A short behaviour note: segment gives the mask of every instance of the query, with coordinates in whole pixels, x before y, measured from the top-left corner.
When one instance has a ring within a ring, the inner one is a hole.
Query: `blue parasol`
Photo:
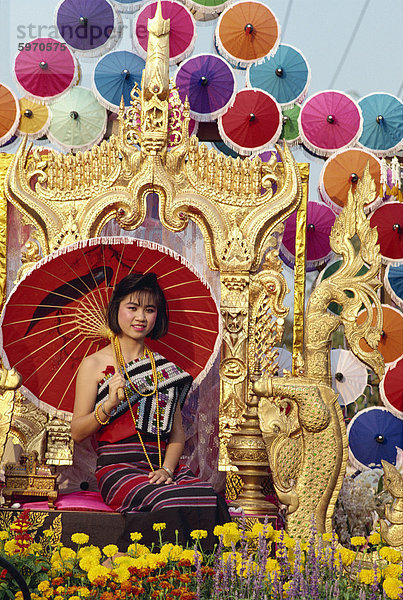
[[[140,86],[143,68],[145,67],[145,61],[141,58],[132,52],[126,51],[113,51],[103,56],[96,65],[93,75],[93,90],[100,103],[108,109],[117,113],[122,96],[126,107],[130,106],[130,93],[136,81]]]
[[[391,155],[395,154],[399,149],[403,147],[403,104],[401,100],[392,94],[384,93],[373,93],[361,98],[358,103],[361,109],[363,117],[363,130],[358,142],[363,147],[372,151],[378,156]]]
[[[381,459],[385,460],[393,464],[396,462],[397,447],[402,448],[403,432],[403,421],[392,414],[390,411],[383,407],[371,407],[359,411],[352,419],[347,428],[349,447],[350,460],[354,466],[360,469],[375,466],[381,466]]]
[[[403,264],[397,266],[389,265],[386,270],[384,280],[384,284],[386,289],[390,295],[394,303],[398,306],[403,309]]]
[[[306,60],[300,51],[289,45],[281,44],[274,55],[275,56],[267,57],[259,64],[252,64],[247,71],[247,81],[248,85],[265,90],[272,95],[283,108],[291,107],[295,102],[302,101],[307,91],[310,81],[310,69]]]
[[[213,54],[198,54],[182,62],[175,75],[175,80],[182,102],[187,97],[189,101],[191,116],[200,121],[211,121],[224,114],[234,97],[236,86],[235,76],[232,67],[222,58]]]
[[[64,40],[74,51],[90,56],[97,56],[112,48],[117,42],[122,32],[121,19],[108,0],[62,0],[59,4],[56,11],[56,22],[59,33]]]

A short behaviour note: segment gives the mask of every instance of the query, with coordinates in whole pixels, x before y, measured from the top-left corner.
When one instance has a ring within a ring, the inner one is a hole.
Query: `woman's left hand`
[[[161,468],[160,469],[150,472],[148,476],[149,480],[150,483],[159,484],[169,484],[173,483],[173,480],[165,469]]]

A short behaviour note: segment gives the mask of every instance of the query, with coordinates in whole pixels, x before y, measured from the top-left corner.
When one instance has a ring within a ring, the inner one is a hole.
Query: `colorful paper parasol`
[[[384,285],[386,289],[390,295],[393,302],[398,306],[403,309],[403,263],[402,265],[396,266],[389,265],[386,270],[384,278]]]
[[[147,0],[110,0],[113,6],[115,6],[120,12],[125,13],[129,13],[137,11]]]
[[[367,366],[359,360],[351,351],[342,349],[331,349],[331,362],[332,384],[333,389],[339,394],[338,400],[340,405],[344,407],[356,401],[364,392],[368,382]]]
[[[400,419],[403,419],[403,357],[400,358],[388,366],[382,379],[379,386],[379,393],[383,403],[391,413]]]
[[[108,109],[117,113],[122,96],[124,101],[125,107],[129,107],[131,98],[130,93],[136,81],[140,87],[143,70],[145,66],[145,61],[141,58],[132,52],[126,51],[113,51],[103,56],[96,64],[93,75],[93,90],[100,103]]]
[[[380,245],[380,250],[384,263],[396,266],[403,263],[403,204],[399,202],[386,202],[381,206],[371,215],[370,220],[371,227],[377,227],[378,233],[378,242]]]
[[[194,47],[196,36],[196,30],[194,18],[189,10],[182,4],[174,0],[161,0],[162,15],[164,19],[170,19],[169,48],[170,64],[177,64],[190,55]],[[137,15],[134,24],[134,44],[139,55],[145,59],[147,54],[148,34],[147,26],[148,20],[155,16],[157,5],[156,0],[143,6]]]
[[[324,263],[330,259],[332,253],[330,248],[329,239],[330,233],[334,223],[335,217],[334,213],[326,205],[315,202],[308,202],[307,209],[306,234],[306,267],[307,271],[315,270],[317,266]],[[285,223],[285,228],[280,249],[280,254],[285,263],[289,266],[293,268],[295,261],[296,211],[289,216]]]
[[[56,25],[61,36],[65,41],[75,52],[82,53],[88,56],[98,56],[111,49],[118,41],[122,32],[122,26],[120,18],[108,0],[61,0],[56,11]]]
[[[362,178],[365,168],[368,162],[371,176],[375,182],[376,187],[377,197],[374,201],[364,207],[367,211],[372,210],[382,201],[381,170],[381,163],[377,157],[363,150],[357,149],[347,149],[335,153],[326,161],[321,172],[319,186],[320,193],[322,198],[332,209],[338,215],[346,205],[350,186],[354,192],[357,182]]]
[[[387,305],[382,304],[382,310],[383,322],[381,339],[378,344],[378,349],[384,358],[385,363],[389,363],[395,361],[403,354],[403,315],[399,310]],[[357,325],[363,323],[367,318],[367,311],[363,310],[357,317]],[[362,349],[369,353],[372,349],[362,338],[359,343]],[[375,325],[377,314],[376,308],[373,308],[373,316],[372,325]]]
[[[74,379],[82,359],[105,345],[105,309],[114,284],[130,272],[155,272],[167,299],[170,317],[169,332],[159,340],[146,340],[148,345],[189,372],[197,381],[204,377],[204,369],[210,367],[219,349],[219,313],[209,287],[185,259],[172,251],[157,244],[131,238],[111,238],[105,237],[83,241],[57,251],[36,264],[26,277],[20,281],[9,296],[2,315],[3,348],[8,365],[13,365],[21,374],[29,397],[46,405],[48,411],[72,412],[74,399]]]
[[[71,51],[67,46],[52,38],[38,38],[25,44],[24,49],[19,52],[15,60],[14,70],[16,79],[23,92],[33,98],[44,101],[53,100],[65,92],[76,83],[78,76],[78,65]]]
[[[185,4],[194,12],[196,20],[198,17],[198,15],[210,15],[212,18],[222,11],[230,4],[231,4],[232,0],[185,0]]]
[[[191,57],[182,62],[175,75],[175,80],[182,102],[188,97],[190,108],[190,113],[192,117],[200,121],[210,121],[215,119],[226,111],[234,96],[236,88],[235,76],[231,67],[225,60],[215,54],[200,54]]]
[[[300,142],[299,127],[299,116],[301,108],[298,104],[293,106],[282,110],[283,120],[283,124],[281,133],[280,138],[285,140],[289,146],[296,144]]]
[[[401,100],[392,94],[384,93],[373,93],[361,98],[358,103],[361,109],[363,117],[363,128],[362,133],[358,141],[361,146],[373,152],[379,156],[390,155],[394,154],[403,147],[403,104]]]
[[[277,141],[281,132],[282,122],[282,116],[280,108],[274,98],[262,90],[252,89],[242,89],[236,94],[234,102],[224,115],[218,118],[218,126],[221,138],[229,147],[242,154],[249,154],[258,152],[266,149]]]
[[[219,18],[215,32],[215,38],[218,51],[230,62],[236,66],[245,67],[258,61],[269,54],[275,52],[279,43],[280,33],[279,25],[275,16],[265,4],[254,0],[241,1],[226,8]]]
[[[280,44],[275,54],[271,57],[265,58],[263,62],[248,67],[247,74],[247,82],[249,86],[262,89],[271,94],[283,108],[287,108],[300,101],[304,98],[310,82],[310,69],[306,60],[300,51],[289,45],[284,44]]]
[[[49,139],[64,150],[84,150],[91,147],[102,139],[106,131],[107,119],[107,112],[105,108],[99,104],[91,90],[80,86],[72,88],[68,93],[61,98],[55,101],[51,106],[51,123],[47,134]]]
[[[16,130],[17,135],[22,136],[27,135],[27,139],[37,139],[46,134],[50,121],[50,112],[47,105],[35,101],[25,97],[19,100],[21,116],[17,131]]]
[[[401,448],[402,444],[402,421],[392,414],[385,407],[371,407],[359,411],[351,420],[347,428],[350,460],[358,469],[367,468],[373,466],[381,466],[381,459],[385,460],[393,464],[396,463],[397,447]]]
[[[16,131],[20,118],[20,106],[17,98],[10,88],[3,84],[0,84],[0,144],[3,145],[11,139]]]
[[[237,152],[225,144],[224,142],[216,140],[212,142],[214,147],[226,156],[229,156],[233,158],[237,158],[239,156],[238,152]]]
[[[362,118],[360,109],[353,99],[343,92],[327,90],[315,94],[308,98],[302,107],[299,119],[300,131],[303,143],[311,151],[319,155],[328,156],[337,150],[353,145],[360,135],[362,130]]]
[[[317,281],[316,285],[318,285],[325,279],[326,279],[336,272],[342,265],[343,261],[340,259],[328,264],[325,269],[323,269]],[[328,310],[335,314],[340,315],[343,307],[339,304],[335,302],[331,302],[328,306]],[[368,266],[364,265],[359,269],[356,275],[358,277],[365,274],[368,270]],[[347,297],[351,298],[355,295],[349,290],[343,290]]]

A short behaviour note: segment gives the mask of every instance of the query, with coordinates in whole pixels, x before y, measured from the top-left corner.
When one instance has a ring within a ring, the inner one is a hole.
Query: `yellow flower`
[[[111,557],[118,553],[118,551],[119,551],[117,546],[113,544],[108,544],[110,545],[104,546],[102,550],[106,557]]]
[[[131,557],[136,558],[150,553],[150,550],[144,545],[136,543],[129,545],[127,552]]]
[[[43,535],[44,533],[45,537],[51,537],[53,535],[54,531],[51,529],[45,529],[47,530],[43,530]]]
[[[195,540],[197,540],[202,539],[207,537],[208,533],[206,530],[194,530],[190,533],[190,537]]]
[[[387,577],[383,583],[383,588],[387,596],[392,600],[398,600],[401,593],[403,591],[402,587],[402,583],[398,578]]]
[[[397,563],[401,562],[402,558],[402,557],[401,553],[397,550],[393,548],[389,547],[384,547],[380,549],[379,553],[380,557],[392,563]]]
[[[45,580],[43,581],[41,581],[38,585],[38,590],[42,592],[43,592],[50,588],[50,584],[49,581]]]
[[[91,545],[89,546],[85,546],[80,548],[77,552],[77,557],[78,559],[90,557],[99,562],[101,558],[102,555],[100,550],[97,546]]]
[[[358,575],[359,581],[362,583],[366,584],[371,585],[374,583],[375,579],[375,571],[372,569],[361,569],[361,570]],[[376,573],[377,579],[378,582],[380,579],[380,573],[378,572]]]
[[[91,593],[89,589],[85,587],[80,587],[79,590],[79,592],[81,596],[81,598],[85,598],[89,596]]]
[[[283,598],[288,598],[289,587],[290,588],[292,584],[292,582],[291,581],[286,581],[283,585]]]
[[[227,547],[231,547],[233,543],[235,545],[239,541],[241,537],[241,533],[236,523],[231,522],[227,523],[223,526],[223,544]]]
[[[274,534],[274,530],[270,523],[265,525],[265,524],[260,522],[256,522],[252,527],[251,531],[250,532],[250,537],[255,539],[259,537],[260,536],[264,536],[265,538],[269,538],[271,539]]]
[[[123,566],[118,566],[120,567],[114,568],[115,578],[119,583],[121,583],[125,581],[128,581],[130,577],[130,573],[127,567]]]
[[[71,536],[71,540],[75,543],[79,545],[85,544],[89,541],[89,537],[87,534],[83,533],[76,533]]]
[[[371,534],[368,539],[369,542],[374,545],[378,545],[381,541],[381,537],[379,533],[377,532],[375,532]]]
[[[7,531],[0,531],[0,540],[5,540],[9,538],[9,535]]]
[[[22,591],[17,591],[14,597],[15,600],[23,600],[23,595]]]
[[[12,555],[16,553],[18,553],[18,547],[16,541],[13,539],[5,542],[4,547],[5,553],[8,555]]]
[[[182,553],[180,559],[181,560],[189,560],[192,565],[195,564],[195,556],[197,553],[199,560],[199,562],[202,562],[202,556],[200,552],[192,549],[184,549]]]
[[[384,570],[384,576],[387,577],[395,578],[399,578],[401,573],[402,573],[402,566],[398,564],[389,564]]]
[[[88,554],[90,555],[85,556],[79,561],[79,565],[82,570],[84,571],[88,571],[93,567],[97,566],[99,563],[99,559],[97,559],[94,555]]]
[[[109,578],[110,576],[110,570],[106,567],[102,565],[98,565],[94,567],[93,567],[88,571],[87,576],[90,582],[92,583],[96,578],[101,577]]]
[[[351,565],[354,560],[356,556],[355,552],[351,550],[346,548],[341,548],[340,553],[341,559],[344,566],[348,566]]]
[[[162,531],[166,529],[166,523],[154,523],[153,526],[153,530],[156,531]]]
[[[352,546],[356,547],[361,546],[363,546],[367,544],[367,541],[365,537],[361,536],[353,536],[350,541]]]
[[[140,541],[143,537],[143,535],[141,533],[137,532],[132,532],[130,535],[130,537],[133,542],[137,542]]]
[[[332,541],[332,533],[324,533],[322,537],[323,541],[330,542]]]
[[[218,537],[224,534],[224,527],[221,525],[217,525],[214,527],[213,534]]]
[[[178,545],[175,545],[171,543],[168,543],[163,546],[160,551],[160,554],[170,560],[175,561],[179,561],[181,557],[183,550],[182,546]]]
[[[276,559],[268,558],[267,561],[265,569],[266,569],[266,572],[271,573],[279,568],[279,565],[277,560]]]
[[[238,563],[242,561],[242,555],[238,552],[233,551],[235,552],[223,552],[222,554],[222,558],[225,564],[229,562],[233,562]]]
[[[32,555],[35,554],[39,555],[42,554],[43,550],[43,548],[41,544],[39,543],[34,543],[36,542],[32,543],[31,544],[27,550],[27,553]]]

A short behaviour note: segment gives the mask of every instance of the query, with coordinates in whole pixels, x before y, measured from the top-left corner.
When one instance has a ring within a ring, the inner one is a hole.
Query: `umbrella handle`
[[[119,372],[120,371],[119,366],[119,362],[117,356],[115,344],[115,335],[111,343],[113,351],[114,364],[115,372]],[[122,402],[125,398],[124,388],[118,388],[117,392],[119,401]]]

